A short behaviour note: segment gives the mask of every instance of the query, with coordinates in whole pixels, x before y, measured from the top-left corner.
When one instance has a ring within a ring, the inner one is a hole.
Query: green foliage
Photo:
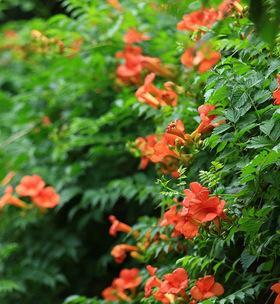
[[[276,75],[280,73],[279,46],[279,11],[277,0],[251,1],[248,13],[245,0],[243,14],[234,12],[207,30],[201,41],[210,42],[222,55],[220,62],[211,70],[203,74],[181,66],[180,57],[185,48],[195,43],[195,34],[176,31],[176,25],[184,14],[205,6],[217,8],[221,1],[135,1],[121,0],[124,11],[115,10],[105,1],[64,0],[56,3],[61,13],[52,15],[49,8],[38,9],[37,1],[3,1],[3,18],[9,19],[8,11],[18,8],[38,16],[51,17],[7,22],[0,26],[0,104],[0,166],[0,180],[11,170],[16,171],[15,185],[23,175],[39,174],[61,194],[61,205],[43,215],[37,210],[18,210],[12,206],[4,207],[0,215],[0,302],[34,304],[40,299],[40,303],[90,304],[107,303],[99,299],[100,293],[117,276],[119,269],[108,254],[113,244],[126,243],[139,246],[139,258],[133,261],[129,256],[124,267],[137,267],[141,269],[142,283],[132,303],[156,304],[155,299],[143,297],[144,283],[148,277],[145,266],[150,264],[159,268],[157,275],[161,277],[179,267],[186,268],[190,277],[189,287],[193,286],[197,278],[211,274],[225,287],[225,294],[220,297],[206,300],[200,303],[240,304],[267,303],[270,295],[269,287],[280,278],[279,253],[279,166],[280,110],[273,103],[272,93],[278,87]],[[155,83],[160,88],[167,81],[173,81],[179,94],[178,106],[155,109],[137,101],[135,94],[137,86],[123,86],[116,83],[116,68],[121,61],[114,55],[124,48],[123,35],[132,26],[150,35],[152,39],[141,43],[145,56],[158,57],[174,71],[174,75],[168,79],[158,76]],[[191,159],[179,167],[180,177],[176,179],[162,175],[158,167],[151,163],[145,172],[139,172],[139,161],[130,152],[137,137],[163,133],[170,122],[178,118],[184,122],[187,133],[192,134],[200,121],[197,109],[203,103],[216,105],[214,122],[224,122],[208,133],[201,136],[190,150]],[[226,217],[218,223],[205,224],[198,237],[191,240],[172,236],[171,228],[159,226],[159,219],[168,208],[184,198],[184,189],[197,180],[225,201]],[[109,224],[107,220],[109,214],[114,214],[124,222],[132,226],[137,235],[129,234],[115,241],[108,236]],[[46,45],[32,36],[32,29],[41,32],[48,41]]]
[[[7,294],[15,292],[21,292],[23,291],[23,287],[18,281],[6,278],[3,278],[3,272],[5,268],[5,264],[8,258],[18,249],[18,245],[15,243],[10,243],[6,244],[1,244],[0,249],[0,271],[1,275],[0,286],[0,298],[4,298]]]
[[[280,30],[280,9],[279,4],[277,0],[271,0],[267,1],[263,0],[255,0],[257,1],[250,0],[250,16],[256,25],[257,30],[260,32],[261,37],[269,43],[273,44],[277,35],[279,34]]]

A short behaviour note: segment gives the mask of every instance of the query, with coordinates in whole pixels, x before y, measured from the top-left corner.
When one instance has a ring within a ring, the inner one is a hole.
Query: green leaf
[[[219,134],[223,133],[227,130],[231,128],[232,127],[228,124],[223,124],[217,127],[213,130],[212,134]]]
[[[269,147],[273,145],[272,141],[268,138],[264,136],[258,136],[256,137],[252,137],[248,142],[246,145],[247,148],[252,149],[262,148],[265,147]]]
[[[251,255],[245,250],[244,250],[241,255],[241,259],[240,260],[243,268],[245,272],[247,271],[249,267],[253,264],[256,259],[256,256]]]
[[[265,121],[260,125],[260,129],[265,135],[269,136],[275,124],[275,121],[272,119]]]
[[[271,99],[272,95],[272,93],[268,90],[261,90],[257,92],[254,96],[253,101],[257,104],[261,104],[265,102],[270,99]]]

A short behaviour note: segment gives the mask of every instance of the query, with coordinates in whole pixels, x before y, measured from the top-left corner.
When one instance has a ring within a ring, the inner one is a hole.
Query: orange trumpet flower
[[[150,40],[151,38],[145,34],[140,32],[136,29],[134,28],[130,28],[124,36],[123,38],[124,42],[128,44],[139,43],[143,41]]]
[[[178,97],[177,93],[171,87],[175,85],[171,82],[168,82],[164,83],[165,90],[159,89],[152,83],[155,79],[156,75],[155,73],[150,73],[152,74],[147,75],[143,86],[139,87],[135,94],[138,100],[147,104],[154,108],[158,108],[162,106],[168,106],[166,105],[175,106],[177,105]]]
[[[38,175],[34,175],[30,176],[25,176],[21,179],[20,183],[16,188],[16,193],[21,196],[30,196],[30,197],[38,195],[39,192],[44,188],[45,184],[45,183],[42,178]]]
[[[208,9],[207,8],[203,8],[199,10],[183,16],[183,20],[177,24],[177,29],[179,30],[194,31],[198,30],[202,27],[205,27],[210,28],[215,22],[219,20],[219,13],[212,8]]]
[[[182,64],[189,68],[195,68],[197,69],[199,73],[203,73],[209,70],[220,60],[221,56],[220,52],[213,51],[207,46],[203,46],[203,47],[198,50],[197,50],[193,48],[188,48],[184,53],[181,58],[181,60]]]
[[[111,254],[114,258],[116,262],[117,263],[121,263],[126,259],[128,251],[129,252],[138,251],[138,247],[126,244],[121,244],[117,245],[111,250]]]
[[[37,195],[33,196],[32,197],[32,201],[38,206],[44,208],[53,208],[59,204],[60,200],[60,196],[58,195],[53,187],[44,187]]]
[[[110,228],[109,233],[112,236],[116,236],[117,234],[117,232],[121,232],[130,233],[132,229],[131,226],[128,225],[124,223],[119,221],[114,215],[110,215],[109,218],[109,219],[112,224]]]
[[[202,301],[209,298],[222,295],[224,293],[224,289],[222,285],[219,283],[215,282],[215,280],[214,276],[212,276],[208,275],[203,278],[200,279],[196,282],[194,287],[192,287],[190,292],[193,298],[198,301]]]
[[[277,76],[278,84],[278,88],[273,92],[274,104],[276,105],[280,105],[280,75]]]

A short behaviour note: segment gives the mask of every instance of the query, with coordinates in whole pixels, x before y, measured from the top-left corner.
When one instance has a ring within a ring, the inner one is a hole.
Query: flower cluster
[[[58,53],[63,54],[67,54],[67,56],[72,57],[77,54],[80,50],[83,42],[83,40],[81,37],[74,40],[72,42],[69,46],[66,46],[65,42],[57,38],[50,38],[48,37],[38,30],[33,29],[31,32],[31,36],[34,42],[30,44],[31,51],[38,53],[48,53],[53,49],[51,48],[56,48]]]
[[[219,12],[212,8],[206,9],[208,8],[203,8],[201,9],[185,15],[183,16],[183,20],[181,21],[177,24],[177,28],[178,30],[195,31],[199,30],[201,27],[205,27],[210,28],[215,22],[219,20],[220,16]]]
[[[197,246],[198,237],[204,238],[208,234],[223,236],[227,232],[224,226],[227,220],[226,203],[220,196],[211,193],[210,189],[197,182],[191,182],[188,189],[184,189],[182,200],[176,199],[166,208],[165,201],[160,205],[162,214],[160,220],[156,219],[155,229],[150,227],[145,231],[142,225],[135,228],[121,221],[114,215],[109,216],[110,223],[109,234],[115,238],[120,232],[127,234],[125,241],[114,246],[110,252],[116,263],[121,264],[129,256],[143,263],[152,258],[158,258],[158,263],[167,264],[160,271],[150,265],[146,266],[149,276],[145,283],[138,268],[125,268],[120,271],[119,276],[112,281],[111,285],[103,290],[102,297],[108,301],[141,302],[140,297],[143,293],[136,294],[140,285],[144,283],[144,292],[146,298],[152,298],[151,302],[157,301],[164,304],[182,303],[193,304],[215,297],[221,296],[224,292],[224,288],[213,275],[207,275],[209,257],[209,268],[213,266],[215,258],[223,258],[213,269],[221,271],[230,258],[227,254],[231,249],[224,246],[222,254],[216,254],[215,241],[205,239]],[[176,80],[170,69],[163,65],[160,58],[147,56],[139,43],[151,40],[150,36],[133,28],[128,29],[123,38],[124,48],[114,55],[119,61],[116,71],[116,80],[119,84],[136,85],[135,94],[137,100],[159,111],[149,110],[148,115],[156,121],[165,121],[166,117],[176,119],[178,113],[183,117],[189,113],[184,104],[176,111],[180,94],[185,90],[176,84],[187,80],[194,83],[188,88],[189,93],[193,89],[191,96],[201,95],[204,81],[208,75],[200,76],[214,67],[222,59],[222,54],[215,49],[215,42],[210,39],[215,33],[214,25],[234,11],[242,15],[243,9],[239,0],[220,0],[221,4],[215,8],[202,8],[185,15],[177,25],[177,30],[190,33],[191,38],[180,59],[184,73],[190,73]],[[214,163],[230,154],[230,161],[225,161],[225,170],[218,176],[224,176],[227,168],[234,168],[234,154],[240,157],[249,146],[238,136],[239,130],[248,123],[244,132],[252,133],[257,143],[268,134],[262,130],[263,136],[256,136],[257,129],[262,129],[261,117],[269,118],[271,105],[263,110],[259,109],[258,98],[265,98],[259,102],[265,102],[267,90],[261,91],[261,85],[255,85],[261,95],[254,95],[253,105],[259,117],[255,124],[253,114],[251,120],[242,119],[242,124],[230,118],[240,106],[232,107],[231,100],[236,98],[235,93],[226,95],[231,89],[227,82],[222,81],[222,77],[230,76],[230,68],[237,62],[242,66],[235,77],[228,77],[229,81],[242,78],[252,67],[252,61],[257,62],[255,54],[247,56],[245,49],[250,40],[235,47],[235,42],[227,48],[227,32],[230,32],[232,24],[225,25],[216,37],[216,43],[231,59],[217,71],[217,75],[208,81],[205,94],[211,103],[221,100],[219,106],[229,105],[235,111],[231,113],[227,108],[224,112],[229,121],[228,125],[218,131],[208,142],[202,154],[212,157],[207,148],[229,143],[224,153],[219,155]],[[192,129],[186,128],[187,119],[177,119],[168,124],[167,128],[159,134],[151,134],[145,137],[140,137],[135,140],[132,150],[141,157],[140,168],[145,169],[151,163],[156,164],[162,174],[168,174],[175,178],[179,177],[181,164],[185,167],[195,159],[201,149],[203,137],[225,121],[218,119],[216,106],[212,104],[203,104],[196,110],[200,120],[197,127]],[[232,270],[225,276],[225,281],[231,279],[230,274],[239,276],[239,270],[247,270],[243,262],[243,253],[249,255],[246,242],[254,238],[254,230],[260,229],[261,236],[265,236],[267,226],[260,215],[258,227],[250,229],[253,216],[247,221],[243,208],[247,202],[243,201],[243,194],[252,193],[257,183],[253,179],[259,176],[263,155],[258,152],[255,163],[248,157],[238,163],[237,171],[243,163],[247,166],[236,183],[226,176],[223,187],[218,188],[226,192],[228,203],[232,200],[232,211],[243,216],[230,227],[226,227],[230,233],[222,240],[218,240],[218,250],[224,243],[229,244],[235,237],[243,252],[239,260],[238,251],[233,253],[237,259]],[[53,208],[59,204],[60,198],[55,189],[49,185],[38,175],[24,176],[15,188],[9,184],[15,174],[11,172],[0,184],[5,188],[0,199],[0,209],[7,205],[11,205],[21,208],[28,208],[34,205],[40,209]],[[32,42],[29,49],[43,54],[49,53],[52,48],[63,55],[67,50],[74,54],[79,51],[83,41],[80,37],[68,48],[63,41],[57,38],[50,38],[38,30],[31,30]],[[190,262],[191,268],[179,267],[161,276],[161,272],[179,262],[177,252],[182,256],[188,249],[196,260],[203,260],[203,267],[197,262]],[[205,164],[199,160],[191,167],[190,174],[170,183],[182,187],[188,179],[200,172],[201,176],[215,172],[201,170]],[[266,271],[274,265],[274,261],[267,261],[256,268],[258,262],[263,263],[263,256],[256,255],[247,266],[257,263],[253,266],[261,280],[262,267]],[[17,47],[18,33],[8,30],[5,35],[9,43],[0,49],[12,48],[24,51],[24,47]],[[277,77],[278,87],[269,95],[276,105],[280,105],[280,74]],[[246,38],[253,27],[248,26],[239,30],[234,37],[238,42],[240,37]],[[271,285],[271,289],[275,294],[275,304],[280,304],[280,282]],[[107,3],[115,9],[122,12],[124,8],[118,0],[107,0]],[[171,190],[162,178],[162,183],[169,192],[162,192],[167,196],[180,196],[180,192]],[[124,26],[131,25],[142,19],[133,11],[131,18]],[[246,189],[242,176],[246,171],[253,174]],[[242,148],[241,153],[227,153],[234,143]],[[254,214],[256,210],[263,207],[262,201],[266,200],[265,195],[256,206],[251,207],[250,213]],[[51,119],[44,115],[40,124],[46,127],[52,125]],[[250,85],[243,85],[238,88],[233,87],[237,97]],[[161,85],[155,82],[161,77],[169,77],[175,82],[167,81]],[[257,187],[258,193],[270,188],[270,181],[265,179],[265,187]],[[274,239],[255,251],[264,251],[263,255]],[[244,239],[240,234],[238,228],[243,226],[241,231],[251,230]],[[105,120],[100,121],[102,127],[111,117],[105,110]],[[256,73],[258,79],[264,66],[261,61]],[[259,290],[254,285],[257,281],[250,279],[250,290]],[[262,57],[271,60],[266,52],[266,47],[262,47]],[[264,144],[265,149],[273,146],[277,139]],[[137,193],[141,201],[144,196],[137,188],[130,197]],[[270,230],[274,229],[276,218],[273,213]],[[216,91],[216,82],[226,91]],[[198,271],[203,277],[189,278]],[[245,287],[239,295],[245,301]],[[192,98],[191,103],[186,106],[190,109],[196,101]],[[160,5],[152,3],[150,7],[159,9]],[[207,250],[209,244],[213,246],[209,256]],[[173,49],[166,57],[171,57],[176,50]],[[127,97],[126,92],[121,95],[121,101]],[[269,129],[275,128],[268,119]],[[116,31],[123,21],[120,17]],[[263,215],[269,217],[265,206]],[[229,127],[233,134],[225,134]],[[196,2],[188,7],[195,7],[200,1]],[[103,88],[96,88],[96,93],[101,92]],[[201,177],[202,181],[211,184],[208,180]],[[239,281],[235,277],[234,284],[239,285]],[[208,36],[204,34],[213,27]],[[189,245],[196,243],[190,251]],[[246,65],[247,57],[252,60]],[[116,116],[121,112],[117,111],[112,114]],[[243,56],[237,56],[241,49]],[[264,82],[270,77],[268,72]],[[160,241],[166,242],[163,247]],[[248,98],[252,94],[249,89]],[[170,4],[161,4],[166,7]],[[127,126],[122,124],[121,129]],[[248,100],[245,96],[244,103]],[[124,134],[120,130],[119,135]],[[271,181],[275,175],[271,175]],[[268,170],[268,166],[263,167]]]
[[[204,187],[197,182],[192,182],[190,185],[190,189],[185,190],[185,198],[179,206],[175,205],[171,207],[168,211],[166,211],[160,223],[161,226],[173,225],[173,232],[172,236],[183,236],[187,239],[192,239],[199,234],[199,227],[204,227],[208,223],[213,221],[218,229],[220,226],[220,219],[225,219],[226,217],[224,210],[225,201],[220,199],[218,196],[210,196],[210,192],[208,188]]]
[[[242,6],[239,4],[240,0],[224,0],[220,5],[216,11],[214,8],[202,8],[198,10],[183,16],[183,20],[177,24],[177,29],[180,30],[190,31],[194,32],[195,31],[202,30],[203,32],[203,27],[207,28],[211,28],[215,22],[220,20],[228,14],[235,8],[240,14],[243,10]]]
[[[119,277],[114,279],[110,287],[107,287],[107,288],[103,290],[102,295],[105,300],[112,301],[122,300],[127,302],[131,301],[133,294],[135,294],[135,289],[140,285],[142,281],[142,277],[139,274],[139,269],[135,268],[131,268],[133,269],[124,269],[120,271]]]
[[[40,52],[43,53],[48,53],[50,48],[50,47],[55,46],[58,48],[59,53],[63,54],[62,53],[64,52],[64,42],[59,39],[53,38],[49,38],[41,32],[38,30],[33,29],[31,32],[31,34],[32,38],[40,44],[40,48],[36,49]]]
[[[118,66],[116,71],[117,75],[118,82],[122,84],[141,84],[142,80],[142,73],[148,71],[159,75],[166,76],[171,76],[172,74],[170,70],[162,65],[160,58],[151,57],[143,55],[143,51],[141,47],[133,44],[146,40],[151,38],[139,32],[135,29],[131,29],[124,35],[124,41],[126,42],[124,50],[116,53],[116,58],[123,59],[123,63]]]
[[[60,200],[60,196],[58,195],[53,187],[49,186],[46,187],[45,181],[41,177],[37,175],[32,175],[30,176],[25,176],[21,179],[20,183],[16,188],[16,192],[19,196],[24,197],[30,197],[31,201],[36,205],[41,208],[53,208],[58,205]]]
[[[195,130],[189,134],[186,131],[183,121],[178,119],[169,124],[164,133],[151,135],[137,138],[131,150],[141,158],[140,168],[144,169],[151,163],[157,164],[161,173],[170,175],[176,178],[179,177],[179,165],[187,165],[193,158],[194,154],[200,147],[204,135],[210,132],[225,121],[219,120],[215,113],[216,107],[211,104],[204,104],[198,107],[200,122]],[[133,84],[138,86],[135,95],[138,101],[146,104],[155,109],[167,106],[176,107],[178,103],[180,88],[170,81],[165,82],[161,87],[155,84],[156,76],[172,77],[171,72],[162,65],[159,58],[145,56],[141,47],[137,44],[152,38],[132,27],[123,37],[125,46],[123,51],[117,52],[116,57],[122,60],[116,71],[118,82],[124,84]],[[172,237],[183,237],[187,239],[194,239],[202,229],[213,232],[220,232],[221,220],[227,220],[225,209],[225,201],[216,195],[211,194],[209,189],[196,182],[192,182],[184,192],[184,199],[180,202],[174,198],[175,204],[166,210],[159,223],[160,227],[172,226]],[[177,25],[177,30],[191,32],[194,41],[189,44],[181,57],[181,63],[187,68],[200,74],[206,72],[215,66],[221,59],[221,53],[215,50],[214,45],[209,41],[200,39],[214,24],[229,15],[233,10],[242,15],[243,9],[238,0],[225,0],[216,8],[202,8],[189,14],[184,15],[182,20]],[[152,297],[163,304],[180,303],[195,304],[210,298],[220,296],[225,292],[223,286],[215,281],[215,276],[207,275],[194,281],[190,280],[188,272],[183,268],[178,268],[160,278],[157,274],[157,268],[147,265],[150,276],[145,283],[145,297]],[[115,216],[111,215],[109,218],[111,225],[109,232],[110,236],[116,236],[118,232],[124,232],[135,238],[132,244],[125,243],[117,244],[112,248],[111,253],[117,263],[122,263],[128,255],[141,261],[145,261],[144,251],[152,244],[157,244],[158,239],[171,241],[170,237],[165,234],[152,235],[148,232],[144,237],[130,226],[118,220]],[[135,289],[141,282],[138,269],[123,269],[118,278],[113,281],[110,287],[106,288],[102,294],[105,299],[111,301],[132,301]],[[274,104],[280,104],[280,77],[278,77],[279,87],[273,92]],[[122,9],[118,1],[107,1],[118,10]],[[279,283],[272,285],[272,290],[279,294],[279,288]],[[280,300],[278,295],[275,302],[278,304]]]
[[[131,245],[127,244],[119,244],[115,246],[114,246],[112,250],[111,249],[111,254],[114,258],[116,263],[123,263],[126,258],[128,253],[132,254],[130,255],[137,254],[139,248],[136,246]],[[109,233],[110,235],[115,237],[116,236],[118,232],[131,233],[135,236],[137,236],[137,232],[136,231],[132,231],[132,227],[118,220],[114,215],[110,215],[109,218],[110,223],[111,221],[111,227],[110,225]]]
[[[241,14],[243,9],[238,0],[226,0],[222,2],[217,10],[213,8],[202,8],[198,10],[183,16],[183,20],[177,24],[177,29],[181,31],[185,31],[196,32],[198,35],[198,37],[205,32],[205,28],[211,28],[213,24],[220,20],[230,13],[234,7]],[[213,51],[211,46],[209,44],[200,42],[196,47],[191,47],[187,48],[181,58],[182,64],[189,68],[195,68],[199,73],[203,73],[207,71],[213,67],[221,58],[221,54],[217,51]]]
[[[179,268],[175,269],[172,273],[165,274],[162,280],[158,278],[156,274],[157,269],[149,265],[148,264],[147,269],[151,277],[146,281],[145,286],[145,297],[153,296],[155,300],[156,300],[164,304],[174,303],[177,300],[181,299],[185,303],[193,304],[198,303],[195,301],[202,301],[209,298],[222,295],[224,292],[223,286],[219,283],[215,282],[214,276],[206,276],[197,280],[194,286],[190,289],[190,293],[188,295],[186,291],[189,284],[189,277],[187,271],[183,268]]]
[[[7,30],[5,33],[0,45],[0,50],[10,49],[14,51],[18,55],[21,57],[26,57],[29,53],[34,54],[32,53],[44,54],[57,53],[68,57],[72,57],[76,55],[80,50],[84,40],[80,37],[73,39],[68,45],[60,39],[54,37],[52,38],[48,37],[40,31],[36,29],[32,29],[30,33],[30,40],[25,44],[23,44],[18,33],[13,30]]]
[[[45,181],[38,175],[32,175],[30,176],[24,176],[16,187],[15,190],[16,194],[20,197],[29,197],[34,204],[38,207],[43,209],[48,208],[53,208],[58,205],[60,200],[60,196],[56,192],[54,188],[50,186],[46,186]],[[0,199],[0,208],[2,208],[6,205],[12,205],[16,206],[20,208],[25,208],[29,206],[25,202],[14,195],[14,188],[8,184],[15,175],[16,173],[10,172],[4,179],[1,183],[2,185],[6,186],[4,194]]]
[[[186,149],[190,149],[201,136],[201,135],[211,131],[214,128],[224,122],[222,121],[214,122],[217,116],[210,113],[215,110],[215,106],[206,104],[199,107],[198,111],[201,121],[198,127],[190,134],[185,133],[185,126],[181,120],[177,120],[169,124],[164,134],[160,135],[155,135],[153,134],[146,137],[140,137],[136,139],[135,144],[136,151],[139,151],[141,157],[141,161],[140,165],[141,169],[145,169],[150,162],[155,163],[160,165],[160,171],[164,174],[169,174],[174,177],[179,177],[178,169],[181,163],[188,164],[192,156]]]
[[[123,232],[133,237],[133,243],[136,243],[136,245],[127,244],[127,243],[122,244],[118,244],[113,247],[111,251],[111,255],[112,255],[116,263],[120,264],[124,262],[128,254],[133,258],[139,261],[143,261],[143,255],[147,249],[152,244],[156,244],[161,241],[165,242],[165,241],[169,239],[167,236],[168,235],[157,233],[153,235],[151,234],[151,230],[149,230],[143,235],[139,236],[139,232],[128,225],[120,221],[114,216],[110,214],[109,218],[111,225],[109,230],[109,234],[115,237],[118,232]]]
[[[183,147],[187,145],[192,142],[192,138],[187,134],[185,132],[185,128],[183,123],[180,119],[168,125],[165,133],[161,136],[151,135],[145,138],[141,137],[136,140],[135,143],[136,148],[140,151],[141,158],[141,163],[140,165],[142,169],[146,168],[149,162],[156,163],[160,164],[160,169],[163,174],[170,174],[174,177],[178,177],[179,160],[184,159],[185,163],[191,159],[191,155],[187,154],[183,152]]]

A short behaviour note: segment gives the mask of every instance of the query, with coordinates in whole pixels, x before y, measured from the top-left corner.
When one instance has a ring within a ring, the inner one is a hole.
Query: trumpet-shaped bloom
[[[157,268],[150,265],[147,265],[146,268],[148,272],[151,276],[154,276],[156,274]]]
[[[206,187],[202,187],[199,183],[195,182],[190,184],[190,188],[184,191],[186,196],[183,202],[183,205],[186,209],[190,218],[201,223],[208,222],[213,220],[218,217],[224,217],[224,211],[225,201],[221,200],[216,196],[209,196],[209,191]]]
[[[224,217],[224,211],[225,201],[221,200],[216,196],[214,197],[210,197],[206,200],[191,204],[191,205],[189,209],[189,214],[191,218],[202,223],[211,221],[218,217]]]
[[[218,20],[220,16],[218,12],[212,8],[208,9],[207,8],[203,8],[199,10],[183,16],[183,20],[178,23],[177,25],[177,29],[179,30],[194,31],[198,30],[202,27],[206,27],[209,28]]]
[[[160,223],[161,226],[166,226],[170,225],[173,226],[173,231],[172,236],[175,237],[183,235],[187,239],[192,239],[199,234],[199,227],[203,226],[203,223],[213,221],[216,226],[219,226],[219,218],[226,218],[224,211],[225,201],[221,200],[216,196],[211,196],[208,188],[204,187],[196,182],[190,183],[190,189],[187,189],[184,191],[186,196],[183,201],[179,206],[174,205],[168,210],[164,214],[163,218]]]
[[[128,225],[124,223],[119,221],[115,216],[111,215],[110,214],[109,219],[112,224],[109,230],[109,234],[112,236],[116,236],[118,232],[122,232],[129,233],[131,231],[131,227]]]
[[[168,304],[173,303],[179,295],[185,295],[185,290],[188,285],[188,273],[182,268],[177,268],[171,273],[165,274],[162,281],[155,275],[156,269],[149,265],[148,264],[147,269],[151,276],[146,282],[145,287],[145,297],[149,297],[152,295],[158,301],[164,304]]]
[[[208,188],[207,187],[203,187],[200,183],[196,182],[191,182],[189,188],[191,188],[184,191],[186,196],[186,197],[183,202],[183,204],[185,208],[189,208],[190,204],[202,201],[208,199],[210,192]]]
[[[196,68],[199,73],[203,73],[209,70],[220,60],[221,56],[219,52],[211,50],[208,46],[204,46],[198,50],[191,48],[186,49],[184,53],[181,58],[181,60],[182,64],[189,68]]]
[[[144,290],[145,292],[145,297],[150,297],[152,294],[154,288],[156,288],[160,287],[162,282],[161,281],[156,275],[157,268],[154,267],[150,265],[147,265],[146,268],[149,273],[151,277],[146,281]]]
[[[112,250],[111,249],[111,254],[114,258],[117,263],[122,263],[125,259],[127,255],[127,253],[138,250],[138,247],[126,244],[121,244],[114,246]]]
[[[177,211],[177,207],[176,206],[172,206],[169,210],[165,212],[163,219],[160,224],[162,226],[172,225],[174,228],[172,236],[176,237],[177,236],[183,235],[186,239],[192,239],[196,236],[198,235],[199,229],[199,225],[194,221],[192,219],[184,209],[181,210],[183,211]]]
[[[274,103],[276,105],[280,105],[280,89],[276,89],[273,93],[273,96],[275,100]]]
[[[167,141],[168,145],[176,146],[177,145],[183,145],[188,143],[192,140],[190,136],[190,135],[185,132],[185,127],[182,121],[178,119],[169,124],[166,129],[166,131],[164,135],[165,140]]]
[[[219,283],[215,282],[215,280],[214,276],[212,276],[208,275],[203,278],[199,279],[195,284],[195,286],[191,288],[190,292],[192,297],[196,300],[198,301],[202,301],[209,298],[222,295],[224,293],[224,289],[222,285]]]
[[[12,205],[19,208],[26,208],[27,206],[27,204],[18,198],[14,196],[13,195],[13,187],[11,186],[7,186],[5,189],[4,195],[1,197],[0,198],[0,209],[7,205]]]
[[[124,301],[129,302],[132,300],[130,296],[129,297],[125,290],[129,290],[129,289],[133,291],[135,288],[139,286],[142,280],[141,276],[139,274],[139,269],[135,268],[131,268],[133,269],[124,269],[120,271],[119,277],[114,279],[111,285],[103,290],[102,295],[105,300],[110,301],[115,301],[120,300]]]
[[[21,179],[20,183],[16,188],[16,193],[21,196],[28,196],[33,197],[39,194],[44,187],[45,185],[45,183],[42,178],[38,175],[33,175],[31,176],[25,176]]]
[[[156,291],[155,291],[153,295],[155,299],[156,300],[162,303],[163,304],[169,304],[174,303],[175,299],[175,296],[171,294],[168,294],[161,292],[160,288]]]
[[[205,105],[201,105],[198,109],[199,115],[200,113],[201,122],[197,128],[193,133],[196,134],[201,134],[206,133],[210,131],[214,128],[220,125],[220,124],[224,123],[224,120],[219,121],[217,122],[213,122],[216,118],[218,116],[214,115],[211,115],[210,112],[216,109],[214,105],[204,104]]]
[[[165,139],[161,136],[161,138],[158,137],[154,135],[150,135],[145,138],[138,138],[136,141],[136,146],[140,151],[142,159],[141,164],[141,169],[145,169],[147,165],[150,161],[154,163],[158,163],[163,161],[167,156],[175,157],[177,156],[175,152],[174,152],[169,148],[168,144]]]
[[[278,88],[273,92],[274,104],[276,105],[280,105],[280,75],[277,76],[278,84]]]
[[[205,31],[202,27],[211,28],[215,22],[219,21],[231,12],[235,8],[239,13],[243,13],[243,7],[239,4],[240,0],[224,0],[219,6],[217,10],[213,8],[202,8],[198,10],[185,15],[184,15],[182,20],[177,25],[177,29],[182,31],[184,30],[193,32],[198,30]]]
[[[138,138],[135,142],[136,147],[139,151],[141,156],[141,168],[143,169],[151,162],[160,164],[160,169],[163,174],[169,174],[176,178],[179,176],[178,169],[180,165],[180,160],[182,152],[183,152],[182,147],[188,145],[192,141],[192,137],[188,134],[185,133],[185,129],[183,124],[181,120],[177,120],[169,124],[164,134],[159,136],[151,135],[145,138]],[[183,158],[185,162],[191,158],[191,155],[183,154]]]
[[[142,278],[139,274],[139,269],[135,268],[131,268],[133,269],[124,269],[120,271],[119,278],[118,278],[114,280],[114,285],[118,288],[123,290],[128,289],[133,289],[140,285],[142,280]]]
[[[53,187],[45,187],[47,188],[43,188],[37,195],[33,196],[32,197],[32,201],[38,206],[44,208],[53,208],[59,204],[60,200],[60,196],[58,195]]]
[[[152,83],[155,79],[156,75],[155,73],[150,73],[152,74],[147,75],[145,79],[144,84],[143,86],[139,87],[135,94],[137,98],[139,101],[147,104],[154,108],[158,108],[162,106],[166,106],[168,105],[173,106],[177,106],[178,96],[177,94],[172,88],[173,83],[167,81],[164,85],[165,89],[159,89]]]
[[[166,158],[170,158],[172,159],[177,157],[178,156],[175,151],[170,149],[173,148],[169,145],[164,136],[155,144],[154,148],[154,152],[152,156],[150,157],[151,161],[155,163],[163,162],[168,159]]]
[[[142,55],[142,48],[131,44],[126,44],[124,50],[116,53],[116,58],[123,59],[123,63],[117,67],[117,75],[119,83],[130,84],[140,84],[142,80],[142,72],[146,71],[158,74],[164,76],[173,76],[170,70],[164,66],[162,64],[159,58],[150,57]]]
[[[161,281],[154,275],[152,276],[146,281],[144,290],[145,292],[145,297],[150,297],[152,294],[154,288],[157,288],[161,286]]]
[[[179,235],[183,235],[185,238],[186,239],[192,239],[198,235],[199,233],[199,224],[186,214],[187,215],[183,215],[184,213],[185,212],[181,212],[183,220],[179,221],[174,227],[174,231],[173,236]]]
[[[185,269],[181,268],[178,268],[171,273],[167,274],[164,276],[164,280],[160,288],[161,292],[171,294],[178,294],[188,287],[188,274]]]
[[[181,221],[181,216],[177,211],[177,206],[173,205],[169,210],[164,213],[163,218],[160,223],[161,226],[174,225]]]
[[[140,32],[134,28],[130,28],[124,36],[123,41],[128,44],[139,43],[143,41],[150,40],[151,38],[145,34]]]
[[[102,291],[102,296],[105,300],[110,301],[117,301],[119,299],[117,293],[118,295],[118,290],[115,288],[111,286],[106,288]]]
[[[233,9],[237,9],[235,10],[239,13],[241,13],[243,12],[243,8],[240,4],[240,0],[225,0],[219,5],[218,10],[220,13],[222,17],[223,17],[231,13]]]
[[[158,141],[158,139],[156,135],[150,135],[144,138],[142,137],[137,138],[135,142],[136,147],[138,148],[141,154],[141,160],[140,167],[143,171],[146,168],[151,160],[151,157],[154,153],[154,147]]]
[[[117,67],[117,76],[119,81],[123,83],[127,84],[131,83],[136,84],[141,82],[141,73],[143,69],[142,60],[142,50],[140,47],[129,44],[125,46],[124,50],[116,53],[116,58],[122,59],[125,61]]]
[[[274,283],[276,284],[272,285],[271,290],[277,294],[277,296],[275,300],[274,304],[280,304],[280,282],[277,282],[279,283]]]
[[[114,282],[111,284],[113,285],[106,288],[102,291],[102,296],[105,300],[110,301],[116,301],[121,300],[126,302],[130,302],[131,300],[131,298],[122,290],[121,290],[114,286]]]

